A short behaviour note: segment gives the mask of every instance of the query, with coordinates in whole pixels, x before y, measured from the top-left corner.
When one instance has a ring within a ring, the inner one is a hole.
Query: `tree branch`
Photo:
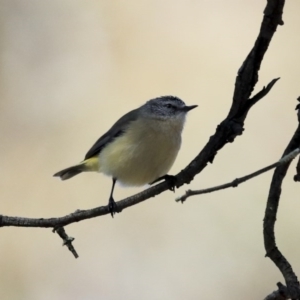
[[[279,282],[278,284],[277,282],[278,290],[273,292],[266,297],[265,298],[264,300],[285,300],[290,299],[290,296],[288,294],[287,288]]]
[[[235,85],[236,86],[233,99],[234,104],[231,109],[229,113],[229,117],[236,117],[242,112],[244,112],[244,108],[245,104],[248,100],[258,80],[258,72],[260,68],[264,55],[266,52],[273,36],[276,30],[278,25],[283,25],[282,17],[285,0],[267,0],[267,5],[264,11],[264,17],[261,26],[259,34],[253,47],[243,64],[239,70]],[[244,117],[242,113],[241,117]]]
[[[64,227],[58,227],[54,229],[53,228],[53,232],[56,232],[63,240],[63,246],[67,246],[69,250],[74,256],[76,258],[78,258],[79,257],[72,243],[75,239],[76,238],[70,237],[66,234]]]
[[[299,283],[297,278],[291,266],[287,260],[279,250],[276,245],[275,234],[274,230],[276,219],[279,202],[281,193],[281,188],[284,177],[285,177],[290,164],[290,161],[285,164],[280,165],[275,169],[270,188],[269,193],[265,214],[263,228],[264,239],[264,243],[266,251],[266,256],[270,258],[275,264],[279,269],[285,279],[287,285],[288,293],[292,299],[300,299],[300,292]],[[300,146],[300,124],[299,122],[298,127],[291,140],[284,152],[283,157]],[[298,108],[298,121],[300,114]]]
[[[197,195],[214,192],[217,191],[231,187],[236,187],[240,184],[247,181],[268,171],[282,164],[284,164],[291,161],[292,160],[299,154],[300,150],[299,148],[298,148],[293,151],[285,156],[275,163],[272,164],[257,171],[247,175],[240,178],[236,178],[236,179],[228,183],[213,187],[205,189],[199,190],[187,190],[185,194],[177,198],[176,197],[176,202],[181,202],[183,203],[188,198],[191,196]]]

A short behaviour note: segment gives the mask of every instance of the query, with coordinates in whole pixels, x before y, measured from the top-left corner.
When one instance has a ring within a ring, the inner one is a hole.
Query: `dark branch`
[[[249,99],[258,79],[258,74],[262,61],[278,25],[283,25],[282,16],[285,0],[268,0],[267,5],[264,11],[264,16],[260,30],[254,46],[239,70],[236,80],[232,106],[227,117],[217,128],[215,135],[211,137],[209,141],[200,153],[182,172],[177,175],[178,186],[191,181],[195,175],[201,172],[206,166],[208,162],[212,162],[217,153],[226,143],[234,141],[235,137],[242,134],[243,130],[244,121],[250,108],[269,92],[278,79],[274,79],[268,84],[267,88],[251,99]]]
[[[266,297],[265,298],[264,300],[285,300],[290,299],[287,288],[279,282],[278,284],[277,282],[278,290],[273,292]]]
[[[66,234],[64,227],[58,227],[54,229],[53,228],[53,232],[56,232],[63,240],[63,246],[67,246],[70,251],[71,251],[75,258],[77,258],[79,257],[72,243],[75,239],[76,238],[70,237]]]
[[[268,93],[274,85],[280,78],[275,78],[277,79],[273,79],[270,83],[254,96],[247,101],[244,107],[244,111],[242,112],[242,116],[246,116],[249,111],[254,104],[255,104],[266,95],[268,94]]]
[[[288,291],[292,299],[298,299],[300,296],[299,282],[290,264],[277,247],[275,239],[275,234],[274,230],[276,219],[279,202],[281,193],[281,188],[284,177],[285,177],[290,164],[288,161],[286,164],[278,166],[275,170],[271,183],[267,204],[265,212],[264,223],[264,243],[266,251],[266,256],[270,258],[275,264],[279,269],[284,277],[287,285]],[[298,127],[291,140],[284,152],[283,155],[284,156],[294,150],[300,146],[300,123]],[[299,116],[299,109],[298,114]]]
[[[299,180],[300,182],[300,158],[299,156],[298,162],[296,168],[296,175],[294,177],[294,181],[298,182]],[[298,111],[297,115],[298,117],[298,121],[300,124],[300,116],[299,111],[300,107],[300,103],[298,105],[297,103],[296,110]],[[297,101],[300,102],[300,96],[299,98],[298,96]]]
[[[65,216],[56,218],[50,218],[46,219],[42,218],[31,218],[15,217],[0,215],[0,227],[12,226],[19,227],[31,227],[52,228],[61,227],[77,222],[96,217],[108,214],[110,214],[110,212],[107,205],[87,210],[76,210],[75,212]],[[117,202],[119,210],[122,210],[129,207],[146,200],[159,194],[168,188],[168,184],[164,182],[146,190],[142,192]]]
[[[282,158],[277,162],[268,166],[257,171],[242,177],[241,178],[237,178],[231,182],[217,186],[210,188],[199,190],[187,190],[185,194],[181,196],[176,199],[177,202],[182,202],[182,203],[188,198],[191,196],[209,193],[225,189],[232,187],[236,187],[240,184],[247,181],[268,171],[282,164],[284,164],[290,161],[296,157],[299,153],[300,151],[299,147],[287,155]]]
[[[237,78],[236,78],[234,95],[233,100],[233,105],[230,110],[229,115],[230,118],[235,118],[240,115],[243,119],[245,117],[242,113],[244,112],[245,104],[248,100],[258,80],[258,72],[265,54],[278,25],[283,25],[282,17],[285,0],[268,0],[267,5],[264,11],[264,15],[259,34],[253,47],[239,70]]]

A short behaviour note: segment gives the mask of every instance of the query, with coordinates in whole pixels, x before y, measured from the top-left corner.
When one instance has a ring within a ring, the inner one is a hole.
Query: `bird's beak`
[[[186,106],[182,109],[186,112],[187,112],[199,106],[197,105],[193,105],[189,106]]]

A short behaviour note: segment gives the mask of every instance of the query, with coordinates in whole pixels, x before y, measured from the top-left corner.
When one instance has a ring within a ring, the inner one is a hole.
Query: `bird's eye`
[[[173,105],[170,104],[166,104],[166,107],[169,108],[173,108]]]

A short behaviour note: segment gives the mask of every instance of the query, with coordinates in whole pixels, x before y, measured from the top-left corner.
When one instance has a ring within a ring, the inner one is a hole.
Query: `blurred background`
[[[231,104],[236,74],[255,41],[261,22],[266,1],[250,0],[201,0],[78,1],[0,0],[0,139],[0,179],[1,214],[41,218],[58,217],[75,211],[107,204],[112,179],[99,174],[84,174],[65,182],[52,177],[54,173],[81,160],[92,144],[124,113],[143,104],[147,100],[160,95],[176,95],[190,105],[197,104],[198,108],[190,113],[185,127],[181,151],[170,173],[175,175],[193,159],[215,131],[216,126],[226,117]],[[124,211],[113,219],[109,215],[67,226],[66,233],[76,238],[74,245],[80,256],[77,260],[63,247],[61,239],[49,229],[5,228],[0,229],[0,298],[4,300],[92,299],[152,299],[261,299],[276,288],[275,283],[284,279],[269,259],[264,257],[262,223],[272,171],[236,188],[191,198],[183,206],[173,200],[187,189],[200,189],[224,183],[268,165],[279,159],[297,125],[295,108],[300,91],[300,36],[299,1],[288,1],[284,10],[284,26],[278,28],[261,68],[257,91],[276,77],[282,77],[269,94],[252,109],[246,121],[244,134],[219,152],[214,161],[188,186],[183,186],[174,193],[167,192]],[[278,245],[296,270],[300,275],[299,198],[299,184],[294,183],[295,165],[294,161],[284,183],[276,230]],[[144,189],[116,187],[115,198],[120,200]]]

